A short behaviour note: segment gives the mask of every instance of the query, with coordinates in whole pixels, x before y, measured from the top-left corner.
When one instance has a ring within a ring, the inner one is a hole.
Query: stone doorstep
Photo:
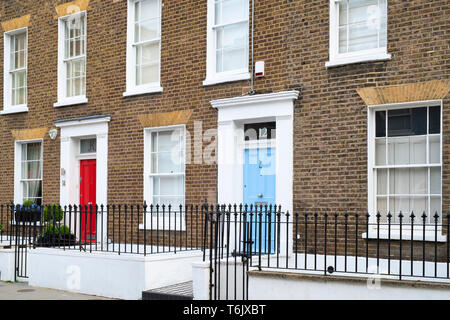
[[[142,296],[142,300],[193,300],[193,281],[188,281],[190,282],[185,282],[159,288],[143,291]]]
[[[297,272],[290,272],[271,270],[249,270],[247,275],[258,277],[269,277],[282,279],[299,280],[322,282],[344,282],[363,283],[367,283],[368,277],[342,276],[340,275],[329,275],[309,274]],[[384,278],[379,278],[381,285],[388,285],[392,287],[411,287],[420,288],[443,289],[450,290],[450,283],[433,281],[415,280],[403,280]]]

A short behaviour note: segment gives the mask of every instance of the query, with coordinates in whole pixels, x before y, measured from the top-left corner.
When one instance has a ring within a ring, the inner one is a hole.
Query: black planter
[[[15,212],[15,221],[18,222],[37,222],[41,220],[42,213],[40,212],[42,211],[25,210],[22,210]]]
[[[77,244],[76,237],[73,235],[41,235],[43,236],[39,236],[36,242],[36,246],[39,247],[58,247],[69,246],[73,246]]]

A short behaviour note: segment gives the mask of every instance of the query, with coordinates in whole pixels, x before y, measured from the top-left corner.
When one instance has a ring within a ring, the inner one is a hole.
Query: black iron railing
[[[386,276],[400,279],[407,278],[450,279],[450,250],[448,237],[450,226],[450,213],[443,217],[436,213],[431,218],[424,214],[419,215],[398,213],[396,223],[392,223],[394,214],[380,215],[337,213],[285,214],[283,219],[271,221],[265,217],[265,213],[260,211],[255,236],[257,244],[253,246],[252,255],[259,258],[251,260],[251,266],[261,268],[280,268],[319,272],[325,275],[335,273],[358,274]],[[284,235],[273,238],[269,228],[284,230]],[[276,252],[264,250],[272,241],[275,245]]]
[[[117,205],[62,206],[55,205],[26,207],[18,205],[0,205],[0,224],[4,227],[0,233],[0,244],[12,246],[18,245],[32,247],[48,247],[66,250],[76,250],[88,252],[100,251],[121,254],[129,253],[146,255],[160,253],[198,250],[202,248],[203,233],[204,205],[180,205],[175,208],[170,205],[126,205]]]
[[[210,207],[205,214],[206,229],[204,235],[211,247],[206,247],[204,260],[210,263],[210,299],[246,299],[248,295],[248,283],[247,272],[249,268],[299,270],[306,272],[325,275],[357,275],[371,277],[385,277],[400,280],[404,279],[438,281],[450,281],[450,213],[443,216],[436,213],[432,216],[400,213],[396,214],[378,215],[341,213],[296,213],[282,212],[280,206],[260,206],[237,205]]]

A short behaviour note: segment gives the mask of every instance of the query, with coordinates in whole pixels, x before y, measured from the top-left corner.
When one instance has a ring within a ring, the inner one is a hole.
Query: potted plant
[[[74,234],[72,233],[67,225],[61,225],[59,229],[60,243],[60,245],[68,246],[73,245],[76,243],[76,238]]]
[[[63,218],[64,213],[62,208],[58,205],[54,204],[47,206],[44,207],[43,212],[43,220],[46,222],[52,223],[56,223],[62,220]]]
[[[34,202],[30,200],[26,200],[21,206],[16,206],[15,211],[15,221],[18,222],[36,222],[41,220],[41,213],[40,206],[36,206]]]
[[[65,225],[61,225],[60,227],[54,225],[50,225],[45,227],[43,233],[38,236],[36,245],[39,247],[43,247],[66,246],[70,246],[76,244],[76,238],[74,234],[70,232],[69,227]]]

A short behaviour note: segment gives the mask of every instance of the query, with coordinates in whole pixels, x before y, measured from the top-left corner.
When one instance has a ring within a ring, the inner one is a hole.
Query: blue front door
[[[261,237],[261,249],[262,253],[274,252],[275,236],[275,215],[273,211],[271,215],[266,215],[265,206],[275,205],[276,195],[276,161],[274,148],[259,148],[257,149],[245,149],[245,156],[243,178],[243,196],[244,204],[250,205],[257,206],[257,211],[253,211],[253,215],[248,215],[248,222],[253,224],[247,228],[251,233],[251,237],[253,241],[252,252],[259,252],[259,242]],[[259,229],[260,206],[263,206],[262,224],[261,229]]]

